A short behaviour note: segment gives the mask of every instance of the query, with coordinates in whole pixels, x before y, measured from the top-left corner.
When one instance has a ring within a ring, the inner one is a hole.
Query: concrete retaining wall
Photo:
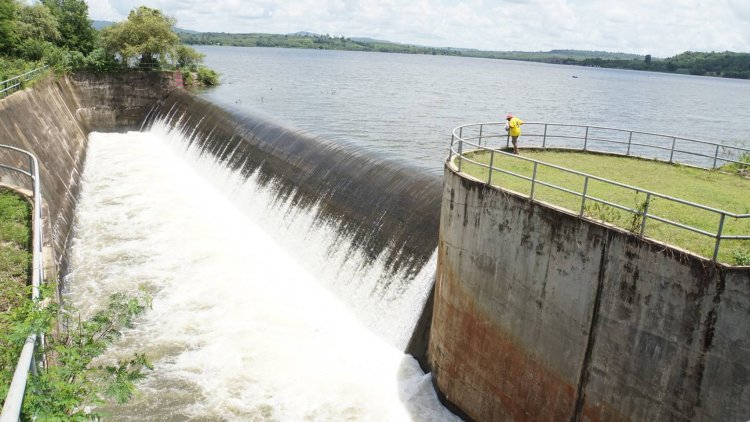
[[[51,247],[59,269],[62,261],[72,225],[80,175],[84,163],[87,137],[91,130],[124,130],[138,126],[155,103],[164,98],[172,87],[172,74],[150,72],[128,72],[105,75],[82,73],[67,77],[57,77],[50,75],[34,84],[33,88],[25,89],[0,100],[0,144],[15,146],[31,152],[39,158],[44,202],[43,216],[48,226],[45,230],[45,244]],[[29,189],[29,179],[7,171],[0,171],[0,183]],[[25,167],[20,155],[0,150],[0,162],[11,163]]]
[[[750,417],[750,268],[727,268],[617,229],[583,220],[575,216],[460,176],[446,166],[441,216],[438,265],[428,358],[441,397],[473,420],[544,421],[747,421]]]

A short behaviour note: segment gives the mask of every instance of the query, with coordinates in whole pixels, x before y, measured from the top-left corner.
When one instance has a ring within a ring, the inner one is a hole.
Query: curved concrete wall
[[[72,225],[80,175],[84,163],[88,133],[93,130],[124,130],[138,126],[155,103],[165,97],[172,86],[172,74],[139,72],[128,72],[108,75],[81,73],[67,77],[57,77],[50,75],[34,84],[33,88],[20,91],[0,100],[0,144],[10,145],[32,152],[39,159],[44,203],[43,216],[45,220],[45,244],[52,247],[58,269],[62,261]],[[0,171],[0,182],[16,187],[29,188],[29,180],[9,171]],[[11,163],[25,167],[22,157],[15,153],[0,150],[0,162]]]
[[[361,150],[355,145],[333,141],[247,113],[230,112],[187,92],[176,90],[149,116],[149,120],[161,119],[170,126],[177,127],[189,137],[190,145],[222,161],[223,165],[245,175],[256,174],[260,183],[271,187],[279,202],[291,201],[297,207],[316,211],[316,221],[333,223],[336,232],[352,251],[365,253],[370,263],[382,258],[390,274],[416,275],[434,252],[437,242],[441,189],[441,178]]]
[[[747,421],[750,417],[750,268],[728,268],[604,225],[598,224],[458,175],[446,165],[440,227],[438,266],[428,358],[436,385],[443,399],[472,419],[484,421]]]

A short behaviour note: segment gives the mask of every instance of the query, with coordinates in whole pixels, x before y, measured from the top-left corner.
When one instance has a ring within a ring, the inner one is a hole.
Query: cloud
[[[121,13],[113,7],[113,5],[107,0],[88,0],[87,2],[89,9],[89,16],[97,20],[103,20],[114,21],[121,20],[123,17]]]
[[[500,50],[526,50],[535,51],[563,48],[630,52],[665,57],[685,51],[744,51],[750,43],[750,3],[746,0],[632,0],[628,2],[608,0],[416,0],[405,2],[398,0],[265,0],[208,2],[195,0],[152,0],[140,1],[88,0],[92,19],[116,20],[125,18],[131,9],[141,4],[160,9],[177,20],[180,27],[201,31],[290,33],[302,30],[354,37],[365,36],[412,44]]]

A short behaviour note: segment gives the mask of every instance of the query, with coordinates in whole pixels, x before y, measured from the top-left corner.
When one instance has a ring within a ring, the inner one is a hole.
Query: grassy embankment
[[[20,335],[25,339],[25,333],[14,333],[17,323],[15,316],[19,311],[29,300],[29,290],[26,285],[30,279],[31,263],[31,204],[23,197],[11,191],[0,188],[0,375],[4,378],[0,380],[0,389],[4,398],[23,342],[12,342],[11,339]]]
[[[144,294],[129,298],[119,292],[111,295],[109,305],[86,320],[82,320],[73,307],[67,307],[67,313],[61,314],[56,303],[42,308],[31,301],[29,283],[31,273],[31,204],[23,197],[13,192],[0,188],[0,397],[6,397],[24,341],[30,332],[39,331],[47,333],[45,350],[48,358],[53,355],[53,362],[47,361],[46,368],[28,379],[24,400],[21,420],[99,420],[100,415],[96,407],[112,402],[125,403],[132,397],[136,382],[144,377],[143,371],[152,367],[144,354],[136,354],[131,358],[118,361],[116,366],[93,365],[92,361],[103,353],[111,343],[119,338],[123,328],[132,326],[134,320],[150,306],[150,299]],[[56,287],[48,285],[42,287],[42,297],[49,297]],[[61,331],[51,335],[53,327],[64,327]],[[58,314],[62,319],[58,325]]]
[[[530,150],[522,152],[522,156],[670,196],[737,214],[750,214],[750,179],[737,174],[738,164],[724,169],[728,171],[711,171],[690,167],[634,158],[572,152]],[[719,214],[661,198],[650,200],[648,213],[666,219],[713,233],[717,233],[720,218]],[[709,257],[713,256],[715,239],[651,219],[646,220],[645,236]],[[587,190],[588,195],[636,210],[643,210],[647,194],[590,179]],[[587,199],[584,215],[639,233],[641,220],[639,215]],[[545,166],[538,166],[536,179],[581,193],[584,187],[584,177]],[[534,198],[579,213],[581,209],[581,197],[538,184],[534,188]],[[722,240],[718,261],[733,264],[750,265],[750,240]],[[495,153],[493,168],[498,168],[528,177],[533,175],[533,163]],[[492,184],[527,195],[532,188],[529,181],[493,170]],[[725,218],[723,235],[750,235],[750,219]],[[464,161],[461,170],[479,179],[487,182],[489,169]],[[470,153],[470,159],[486,164],[490,163],[490,153]]]

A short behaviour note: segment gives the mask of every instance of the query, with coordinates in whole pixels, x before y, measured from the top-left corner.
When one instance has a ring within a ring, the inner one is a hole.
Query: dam
[[[429,294],[440,260],[439,243],[440,208],[454,202],[455,222],[486,214],[485,200],[536,224],[544,212],[534,206],[528,217],[524,202],[512,200],[444,171],[451,184],[443,185],[443,175],[420,170],[356,146],[222,106],[168,88],[169,81],[105,81],[91,75],[42,85],[38,97],[26,92],[10,101],[59,108],[78,124],[63,130],[32,130],[3,119],[3,135],[48,155],[47,180],[47,191],[61,195],[48,205],[56,245],[74,244],[67,261],[66,291],[84,309],[106,295],[105,285],[134,290],[142,286],[154,295],[154,311],[113,350],[111,357],[144,347],[157,357],[155,376],[143,385],[143,396],[130,407],[107,409],[119,418],[232,419],[245,417],[324,420],[340,418],[368,420],[450,420],[454,417],[438,403],[431,385],[435,381],[444,401],[456,405],[462,416],[479,420],[558,420],[565,408],[574,413],[576,393],[563,388],[565,400],[552,401],[532,387],[511,397],[510,408],[517,412],[517,403],[534,398],[540,413],[501,418],[501,413],[474,413],[492,406],[490,395],[469,395],[477,385],[467,378],[454,377],[466,386],[448,385],[445,368],[433,381],[403,351]],[[481,355],[481,344],[475,349],[449,348],[473,343],[452,342],[450,330],[467,326],[441,325],[435,350],[450,358]],[[450,316],[442,322],[461,322],[450,311],[465,289],[455,285],[438,292],[439,311]],[[714,283],[701,291],[707,306],[716,297],[738,297],[741,303],[743,275],[737,271],[729,285],[733,294],[717,294]],[[66,132],[64,152],[45,151],[33,140]],[[119,82],[165,89],[141,89],[123,105],[120,95],[108,96]],[[608,244],[617,236],[592,229],[592,236]],[[462,260],[443,248],[444,268]],[[496,288],[470,281],[480,297]],[[447,199],[446,188],[467,199],[465,204]],[[740,401],[747,393],[746,382],[734,383]],[[66,200],[75,205],[75,217],[60,205]],[[127,134],[92,133],[93,129],[122,132],[136,130]],[[98,89],[99,103],[83,94]],[[441,160],[447,151],[447,140],[440,140]],[[579,377],[572,362],[564,374]],[[689,352],[683,360],[693,369],[692,356]],[[694,419],[715,420],[700,412]],[[462,393],[481,402],[463,401]],[[438,353],[429,356],[437,367]],[[669,420],[669,412],[654,419]],[[185,336],[200,340],[192,345]]]
[[[153,295],[153,307],[142,321],[108,352],[108,356],[126,356],[142,351],[154,361],[154,370],[139,388],[141,394],[128,405],[108,410],[113,420],[256,419],[299,420],[334,420],[343,417],[359,420],[452,420],[452,416],[437,400],[428,375],[423,373],[414,359],[403,354],[403,335],[408,335],[415,316],[431,284],[431,274],[416,274],[408,285],[387,275],[385,262],[370,264],[367,256],[353,257],[335,228],[315,221],[316,207],[306,211],[294,208],[290,200],[276,202],[270,186],[260,187],[257,176],[231,172],[212,157],[201,157],[199,146],[185,152],[187,141],[182,132],[172,133],[162,121],[155,121],[149,130],[124,134],[92,133],[77,211],[66,297],[84,312],[99,308],[113,290],[134,294],[142,287]],[[311,250],[305,243],[318,246]]]

